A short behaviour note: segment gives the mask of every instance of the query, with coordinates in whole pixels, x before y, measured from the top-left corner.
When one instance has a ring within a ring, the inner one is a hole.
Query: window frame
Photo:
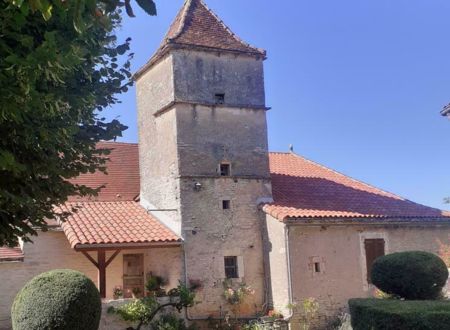
[[[224,270],[225,278],[228,279],[238,279],[239,277],[239,265],[238,256],[224,256]],[[231,260],[233,264],[231,265],[227,264],[227,261],[229,261]]]
[[[366,278],[368,285],[372,284],[371,278],[370,276],[373,264],[373,263],[378,257],[386,255],[386,240],[383,238],[365,238],[363,241],[365,258],[366,264]],[[372,243],[379,244],[377,243],[382,242],[383,243],[378,245],[380,246],[375,246],[373,251],[369,252],[368,247],[370,242]],[[380,252],[379,249],[382,249],[382,254],[377,252]]]
[[[225,104],[225,93],[215,93],[214,98],[215,104],[220,105]]]
[[[219,175],[222,177],[230,177],[231,175],[231,163],[227,162],[221,162],[219,165]],[[223,167],[227,168],[226,169],[226,171],[223,170]]]
[[[222,200],[222,210],[230,210],[231,208],[231,200]]]

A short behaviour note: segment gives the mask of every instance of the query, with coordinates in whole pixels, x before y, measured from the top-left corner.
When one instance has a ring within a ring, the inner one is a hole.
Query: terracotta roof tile
[[[138,144],[110,142],[102,142],[97,145],[101,148],[113,149],[107,157],[109,159],[107,163],[107,175],[99,171],[92,174],[90,173],[81,175],[70,181],[80,185],[85,185],[92,188],[96,188],[101,186],[105,186],[96,197],[90,197],[89,200],[106,201],[130,201],[138,197],[140,190],[139,163]],[[86,198],[72,197],[68,201],[86,200]]]
[[[70,212],[73,207],[79,210],[73,214],[61,225],[70,243],[73,248],[88,244],[149,243],[177,242],[181,239],[145,210],[139,203],[131,201],[115,202],[77,202],[67,203],[61,207],[62,211],[66,211]]]
[[[289,218],[424,218],[433,218],[450,217],[450,212],[440,210],[418,204],[351,178],[292,153],[271,153],[269,158],[274,202],[263,206],[265,212],[280,220],[285,220]]]
[[[8,247],[0,247],[0,262],[13,261],[23,261],[24,259],[24,255],[22,249],[19,247],[10,248]]]
[[[265,57],[266,53],[264,50],[254,47],[243,41],[228,28],[219,17],[210,10],[202,0],[186,0],[182,8],[177,15],[170,27],[159,48],[147,64],[136,73],[136,77],[157,61],[171,48],[209,49],[250,54]]]

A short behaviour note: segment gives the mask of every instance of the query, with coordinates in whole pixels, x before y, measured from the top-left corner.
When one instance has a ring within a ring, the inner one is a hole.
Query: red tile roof
[[[61,225],[72,247],[77,248],[84,245],[99,244],[124,244],[147,243],[158,243],[177,242],[181,239],[169,229],[159,222],[138,203],[133,201],[113,202],[80,202],[66,203],[61,210],[70,212],[72,207],[78,208],[78,211],[72,214],[67,221]]]
[[[450,212],[443,211],[415,203],[398,196],[353,179],[302,157],[291,153],[270,153],[270,167],[274,202],[263,207],[265,212],[280,220],[286,220],[290,218],[433,218],[450,217]]]
[[[199,0],[186,0],[184,5],[171,25],[158,50],[146,65],[136,73],[136,77],[140,75],[149,67],[161,58],[168,50],[173,48],[208,49],[225,51],[243,53],[265,57],[266,53],[264,50],[254,47],[243,41],[237,36],[207,7],[203,1]]]
[[[270,153],[269,158],[274,202],[263,206],[265,212],[282,221],[292,219],[340,219],[344,218],[373,219],[404,219],[409,222],[413,219],[450,217],[450,213],[418,204],[351,178],[292,153]],[[62,225],[72,247],[77,247],[90,244],[124,244],[170,242],[178,242],[180,238],[158,221],[133,199],[139,192],[139,172],[138,149],[136,144],[109,143],[105,146],[114,149],[109,156],[111,160],[108,166],[109,175],[98,173],[82,176],[76,180],[92,187],[105,183],[106,187],[95,201],[80,200],[68,202],[62,207],[63,211],[69,211],[75,206],[81,208]],[[99,147],[105,147],[104,143]]]
[[[104,186],[97,197],[91,197],[87,200],[108,201],[130,201],[138,197],[140,190],[139,163],[138,145],[136,144],[111,142],[102,142],[98,144],[98,148],[112,149],[111,153],[106,157],[109,159],[107,163],[107,175],[99,171],[92,174],[90,173],[81,175],[75,179],[70,181],[80,185],[85,185],[94,188]],[[86,198],[72,197],[70,201],[86,200]]]
[[[23,250],[19,247],[10,248],[8,247],[0,247],[0,262],[13,261],[23,261],[24,257]]]

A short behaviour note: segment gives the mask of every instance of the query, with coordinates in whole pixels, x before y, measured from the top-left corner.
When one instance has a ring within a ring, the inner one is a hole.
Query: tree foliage
[[[84,173],[102,170],[109,150],[96,150],[95,146],[98,141],[115,139],[126,128],[117,120],[105,120],[101,112],[118,102],[118,95],[127,91],[131,84],[130,61],[130,38],[120,44],[113,33],[121,22],[121,7],[126,6],[127,11],[131,10],[130,2],[83,0],[68,1],[58,0],[0,0],[0,106],[0,208],[0,245],[16,245],[19,238],[30,241],[30,235],[36,235],[36,228],[46,229],[46,219],[64,218],[67,214],[57,212],[54,206],[65,202],[70,195],[84,195],[95,194],[98,190],[72,184],[69,179]],[[151,1],[146,4],[148,12],[152,13]]]

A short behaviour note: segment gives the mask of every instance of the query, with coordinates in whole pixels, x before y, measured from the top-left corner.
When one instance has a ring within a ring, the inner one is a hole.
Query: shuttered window
[[[367,274],[367,280],[370,285],[371,283],[371,276],[370,276],[372,268],[373,263],[375,259],[381,256],[385,255],[385,244],[384,239],[367,239],[364,241],[365,247],[366,258]]]

